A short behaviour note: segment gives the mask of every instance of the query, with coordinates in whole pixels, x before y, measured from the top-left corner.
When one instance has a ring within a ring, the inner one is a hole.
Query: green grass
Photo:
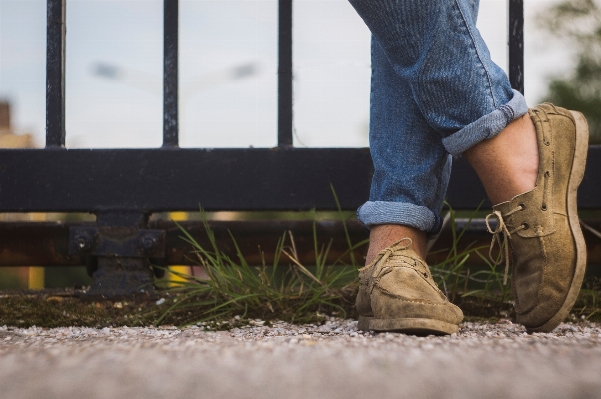
[[[355,316],[353,307],[358,285],[358,269],[362,266],[353,255],[354,250],[367,244],[367,240],[353,244],[347,232],[347,249],[339,258],[330,264],[326,263],[332,241],[322,245],[314,227],[313,239],[315,258],[310,265],[302,264],[298,257],[292,232],[286,232],[279,239],[272,264],[265,264],[257,267],[249,265],[241,254],[234,236],[230,235],[238,254],[233,260],[221,251],[207,222],[204,220],[206,233],[211,244],[211,248],[204,248],[181,226],[182,238],[190,244],[197,263],[205,268],[208,279],[175,273],[185,281],[171,282],[177,285],[165,291],[170,295],[156,323],[174,319],[179,320],[185,325],[233,318],[238,315],[241,319],[258,318],[265,320],[279,319],[294,322],[314,322],[323,319],[324,315],[334,314],[344,317]],[[432,274],[440,287],[453,302],[473,308],[480,307],[483,311],[470,312],[478,316],[496,316],[510,306],[509,286],[502,285],[503,271],[497,271],[497,266],[482,254],[487,247],[474,247],[474,243],[462,244],[463,235],[469,224],[459,233],[455,232],[455,212],[449,208],[451,228],[454,234],[452,247],[444,250],[447,255],[444,261],[431,265]],[[480,257],[483,266],[476,270],[466,267],[466,262],[470,256]],[[343,264],[342,258],[351,258],[350,264]]]
[[[235,238],[230,234],[239,255],[233,259],[227,257],[219,248],[213,234],[205,220],[205,229],[211,243],[211,248],[202,248],[188,232],[182,228],[182,238],[190,244],[199,265],[203,266],[210,278],[204,279],[179,274],[186,280],[166,291],[169,298],[161,310],[154,308],[151,312],[157,312],[157,324],[178,321],[182,325],[233,319],[235,315],[242,320],[257,318],[268,320],[278,319],[300,323],[322,321],[325,315],[337,315],[343,317],[355,317],[354,302],[358,286],[358,268],[362,266],[353,255],[354,250],[367,244],[367,240],[357,243],[352,243],[347,232],[347,249],[336,261],[326,264],[332,241],[322,245],[315,229],[313,235],[315,259],[310,265],[302,264],[297,254],[292,232],[286,232],[279,239],[273,263],[254,267],[246,262],[237,245]],[[456,228],[456,212],[449,207],[451,229],[453,236],[451,247],[437,251],[446,254],[444,260],[429,266],[437,284],[450,300],[462,308],[467,319],[495,318],[511,316],[513,309],[510,283],[504,284],[504,262],[499,262],[501,250],[494,261],[489,258],[489,246],[476,247],[475,242],[465,242],[464,235],[474,217],[481,214],[479,208],[473,212],[466,226],[459,233]],[[601,281],[587,281],[574,309],[574,317],[601,321]],[[475,256],[479,261],[477,266],[467,260]],[[351,260],[348,265],[341,261],[349,255]],[[340,213],[340,217],[344,223],[344,215]]]
[[[354,255],[354,250],[367,244],[367,239],[357,243],[352,243],[346,227],[344,213],[338,212],[343,223],[348,247],[333,263],[326,263],[333,240],[320,244],[314,222],[313,226],[314,262],[309,265],[302,264],[297,253],[293,233],[288,231],[281,236],[276,247],[273,263],[268,265],[263,258],[263,264],[257,267],[249,265],[242,255],[234,236],[230,234],[238,255],[233,260],[221,251],[205,218],[202,219],[212,248],[203,248],[186,230],[179,226],[183,234],[182,238],[191,245],[198,264],[203,266],[208,276],[208,280],[178,273],[175,273],[185,280],[176,282],[176,287],[166,290],[172,298],[156,323],[161,323],[166,318],[176,317],[185,324],[192,324],[239,316],[243,319],[258,318],[265,320],[277,319],[300,323],[323,320],[325,314],[333,314],[349,318],[354,310],[354,300],[358,287],[358,270],[361,266]],[[338,199],[332,189],[339,210]],[[350,263],[343,263],[348,256]]]
[[[267,321],[278,319],[299,323],[323,322],[326,316],[355,317],[354,304],[357,289],[359,261],[349,255],[356,249],[367,244],[367,240],[353,244],[347,234],[347,250],[336,262],[326,263],[332,242],[328,237],[318,237],[315,228],[313,240],[315,259],[309,264],[302,264],[297,257],[293,234],[285,231],[279,239],[274,261],[257,267],[249,265],[238,250],[238,255],[231,260],[220,250],[212,232],[205,222],[205,227],[211,243],[210,248],[203,248],[182,228],[182,238],[190,244],[191,254],[199,265],[203,265],[210,278],[206,280],[182,274],[187,280],[174,287],[159,288],[158,294],[166,300],[162,305],[155,305],[156,298],[93,302],[77,298],[72,289],[64,292],[58,290],[30,291],[0,296],[0,325],[54,327],[74,325],[97,327],[111,326],[186,325],[199,323],[208,329],[227,329],[233,326],[251,323],[257,318]],[[503,285],[504,265],[497,266],[488,259],[488,246],[476,247],[474,242],[466,242],[465,229],[453,235],[452,246],[442,250],[444,260],[430,265],[432,274],[443,292],[464,311],[467,320],[487,320],[510,316],[512,310],[510,285]],[[588,276],[570,317],[571,321],[601,321],[601,278]],[[456,231],[455,211],[450,210],[451,230]],[[478,266],[468,261],[470,256],[480,260]],[[165,281],[156,280],[159,285],[167,285]],[[346,215],[341,214],[342,221]]]
[[[479,208],[475,210],[469,218],[469,221],[461,231],[457,233],[456,222],[456,213],[448,204],[451,229],[453,236],[452,247],[437,251],[448,253],[444,261],[429,265],[433,276],[440,289],[446,294],[450,301],[459,305],[468,314],[491,316],[504,315],[511,306],[511,290],[509,284],[504,284],[504,265],[499,266],[500,252],[494,262],[488,257],[489,247],[485,246],[476,247],[474,242],[465,244],[462,239],[473,219],[479,212]],[[467,262],[470,257],[477,257],[481,262],[478,267],[468,266]]]

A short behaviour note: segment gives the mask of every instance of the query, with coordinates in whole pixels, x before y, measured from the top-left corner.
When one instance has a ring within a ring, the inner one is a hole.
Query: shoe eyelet
[[[529,228],[529,224],[525,222],[522,223],[523,230],[528,230]]]
[[[547,209],[548,209],[546,205],[542,205],[540,209],[543,211],[547,211]]]
[[[517,205],[521,208],[520,210],[522,211],[526,209],[526,205],[524,203],[521,203]]]

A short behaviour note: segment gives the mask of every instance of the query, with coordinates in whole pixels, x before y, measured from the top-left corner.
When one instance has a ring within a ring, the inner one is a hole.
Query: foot
[[[360,285],[356,305],[359,315],[359,329],[365,330],[401,332],[408,334],[427,335],[431,334],[442,335],[456,333],[463,318],[462,311],[456,306],[449,302],[445,295],[438,288],[426,263],[412,248],[412,239],[406,238],[379,252],[373,262],[360,270]]]
[[[535,127],[539,161],[535,185],[531,189],[499,203],[493,207],[493,216],[498,219],[498,226],[493,232],[497,241],[501,243],[500,235],[504,234],[507,268],[513,260],[513,288],[517,321],[525,326],[529,332],[550,332],[567,316],[575,301],[581,286],[586,264],[586,249],[578,219],[576,193],[583,176],[588,148],[588,130],[586,122],[582,114],[548,104],[544,104],[529,111],[529,115]],[[520,147],[517,141],[510,149]],[[495,182],[488,181],[484,183],[490,185]],[[508,174],[507,179],[515,177]]]

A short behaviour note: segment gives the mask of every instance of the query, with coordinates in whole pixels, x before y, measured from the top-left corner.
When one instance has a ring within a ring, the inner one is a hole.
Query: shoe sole
[[[577,190],[583,178],[584,174],[588,149],[588,141],[589,137],[588,126],[585,118],[580,112],[570,111],[575,119],[576,125],[576,137],[574,158],[571,172],[568,184],[567,201],[568,218],[570,227],[576,246],[576,269],[566,298],[560,309],[548,322],[541,326],[532,328],[527,327],[527,333],[540,332],[550,332],[556,327],[566,318],[573,306],[576,300],[581,288],[586,268],[586,246],[580,224],[577,209]]]
[[[433,319],[417,318],[387,319],[376,319],[372,317],[359,316],[358,329],[365,331],[373,330],[379,332],[383,331],[404,333],[410,335],[418,335],[422,336],[429,335],[448,335],[458,333],[459,329],[457,325]]]

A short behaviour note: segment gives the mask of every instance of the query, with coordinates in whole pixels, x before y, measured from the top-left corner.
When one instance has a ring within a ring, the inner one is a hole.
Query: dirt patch
[[[159,296],[141,296],[125,299],[113,300],[87,297],[83,289],[45,289],[43,290],[22,290],[0,291],[0,325],[27,328],[33,326],[50,328],[71,326],[99,328],[125,326],[133,327],[152,326],[158,325],[157,321],[178,298],[166,292],[159,291]],[[513,319],[514,315],[511,304],[471,297],[462,298],[459,294],[455,302],[464,311],[465,321],[482,321],[495,322],[500,319]],[[597,303],[598,294],[594,287],[585,285],[580,297],[567,321],[575,322],[586,321],[601,321],[601,311]],[[161,320],[160,325],[183,325],[202,318],[201,309],[187,308],[171,312]],[[227,329],[246,324],[245,320],[228,314],[212,324],[219,329]],[[353,298],[346,298],[346,316],[336,311],[326,315],[314,315],[312,322],[323,323],[327,316],[344,316],[356,319],[357,316],[352,306]],[[252,319],[255,315],[247,314],[246,319]],[[278,319],[278,315],[274,315],[273,320]]]

